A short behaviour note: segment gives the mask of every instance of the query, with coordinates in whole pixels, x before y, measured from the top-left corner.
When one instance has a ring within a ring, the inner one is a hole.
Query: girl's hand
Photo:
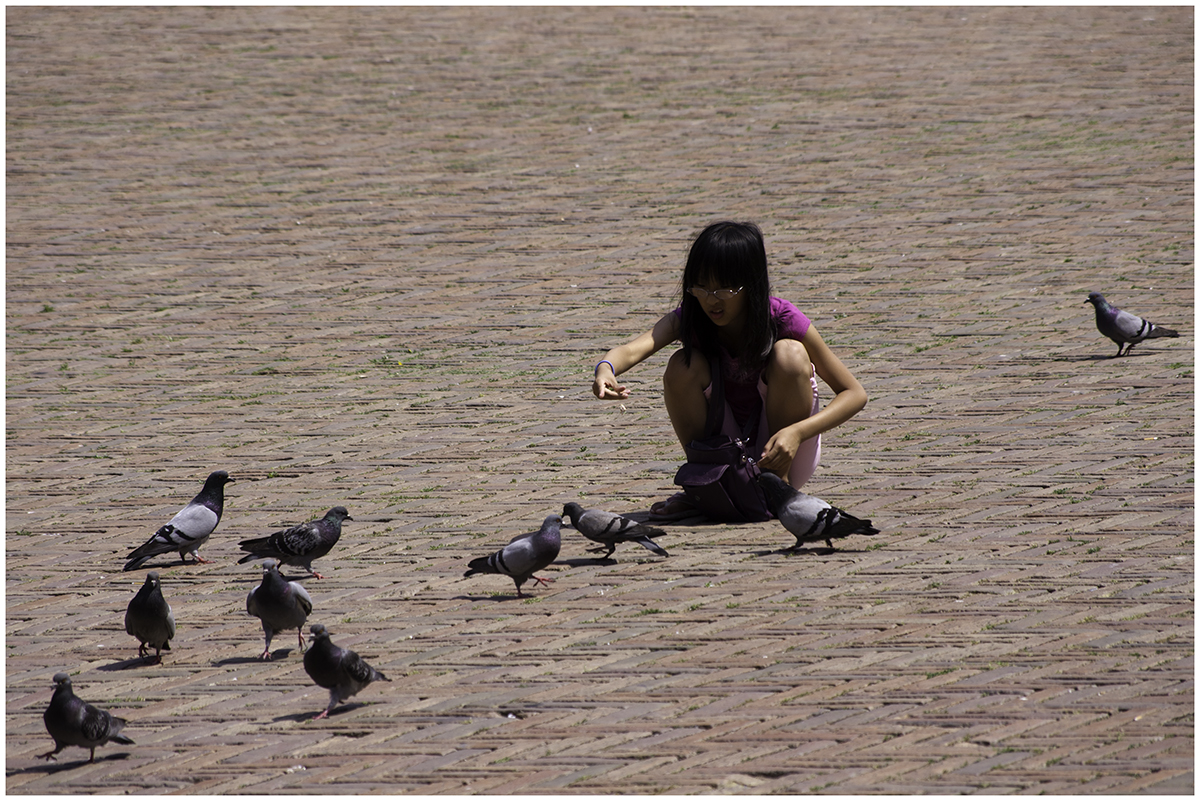
[[[789,426],[778,432],[769,439],[764,447],[762,456],[758,462],[760,469],[767,470],[781,476],[786,479],[802,440],[796,426]]]
[[[594,380],[593,387],[593,393],[600,399],[624,399],[629,397],[629,391],[627,387],[618,383],[615,376],[611,371],[601,367]]]

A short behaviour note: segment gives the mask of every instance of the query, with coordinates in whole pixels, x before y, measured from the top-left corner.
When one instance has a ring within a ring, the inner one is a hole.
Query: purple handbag
[[[737,439],[721,433],[726,406],[723,391],[719,360],[709,357],[712,384],[704,439],[696,439],[684,447],[688,460],[676,473],[674,483],[682,487],[689,500],[709,518],[723,522],[757,522],[772,519],[764,493],[756,479],[760,472],[752,452],[759,414],[751,415]]]

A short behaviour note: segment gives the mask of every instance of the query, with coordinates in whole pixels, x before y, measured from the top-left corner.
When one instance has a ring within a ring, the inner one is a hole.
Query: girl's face
[[[711,277],[705,277],[688,290],[698,301],[703,311],[714,324],[723,328],[732,325],[736,328],[741,322],[744,316],[747,297],[743,288],[735,286],[725,286]]]

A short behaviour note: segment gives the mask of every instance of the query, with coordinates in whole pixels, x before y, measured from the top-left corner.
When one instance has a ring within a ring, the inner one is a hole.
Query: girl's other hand
[[[794,427],[788,427],[778,432],[770,438],[764,447],[762,455],[758,463],[760,468],[777,474],[786,479],[801,442],[799,434],[794,431]]]
[[[618,383],[615,376],[610,371],[602,370],[595,377],[593,385],[593,392],[598,399],[625,399],[629,397],[629,390],[625,386]]]

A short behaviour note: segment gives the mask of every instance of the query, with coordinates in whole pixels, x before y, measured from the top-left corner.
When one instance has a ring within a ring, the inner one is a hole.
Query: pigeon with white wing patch
[[[561,543],[560,537],[561,517],[556,515],[546,517],[538,531],[520,535],[514,538],[505,546],[491,555],[471,560],[463,577],[470,577],[479,574],[502,574],[512,577],[515,583],[518,597],[524,597],[521,591],[522,584],[531,579],[543,585],[553,580],[532,575],[537,571],[553,563],[559,554]]]
[[[612,557],[618,543],[631,542],[639,544],[656,554],[665,557],[669,556],[668,552],[652,540],[654,537],[661,536],[667,533],[662,529],[645,525],[631,519],[606,511],[595,509],[584,509],[577,503],[572,502],[564,505],[563,517],[570,520],[574,527],[588,539],[601,544],[603,548],[591,549],[594,553],[607,549],[604,558]]]
[[[1168,337],[1175,338],[1179,336],[1177,331],[1156,324],[1113,306],[1099,292],[1091,292],[1085,302],[1094,306],[1097,329],[1100,333],[1109,338],[1119,346],[1116,356],[1128,355],[1134,345],[1148,339]]]
[[[128,571],[136,569],[155,556],[176,551],[180,554],[180,558],[186,565],[185,555],[190,553],[198,564],[210,561],[199,556],[198,551],[215,529],[223,513],[224,485],[233,481],[225,470],[217,470],[209,475],[200,493],[144,544],[129,554],[123,570]]]
[[[776,474],[764,471],[757,478],[765,493],[768,508],[784,527],[796,537],[796,548],[808,542],[825,541],[827,546],[833,548],[832,539],[855,535],[873,536],[880,532],[871,525],[871,520],[861,520],[819,498],[801,492],[788,485]]]

